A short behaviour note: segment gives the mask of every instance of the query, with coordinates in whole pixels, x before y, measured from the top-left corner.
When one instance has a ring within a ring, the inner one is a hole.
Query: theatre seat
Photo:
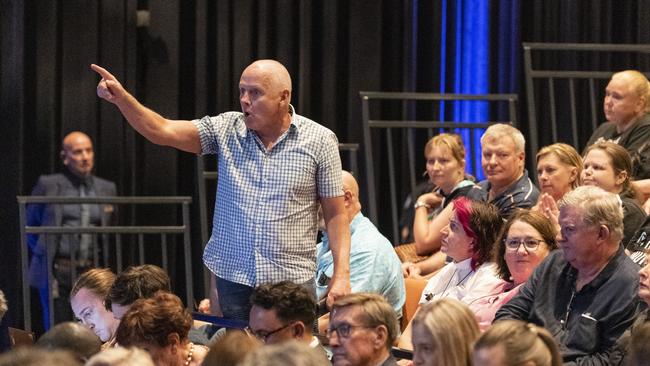
[[[26,346],[30,346],[34,344],[34,333],[25,330],[9,327],[8,327],[8,331],[12,349]]]
[[[406,278],[405,282],[406,300],[402,310],[401,327],[403,331],[406,327],[406,326],[410,321],[415,313],[418,307],[419,302],[422,292],[427,284],[427,280],[416,279]]]

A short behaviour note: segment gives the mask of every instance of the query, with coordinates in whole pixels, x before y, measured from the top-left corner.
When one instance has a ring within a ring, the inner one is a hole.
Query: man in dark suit
[[[78,235],[69,235],[29,235],[28,240],[31,257],[29,272],[30,285],[38,290],[43,311],[44,328],[49,329],[48,276],[48,267],[52,269],[54,278],[52,285],[55,321],[73,320],[68,300],[73,280],[72,273],[78,274],[91,267],[93,260],[94,245],[97,241],[90,235],[86,234]],[[33,196],[58,196],[75,197],[116,196],[115,183],[93,176],[92,171],[94,164],[94,153],[91,139],[84,133],[76,131],[65,136],[60,154],[64,167],[62,173],[40,176],[32,192]],[[107,226],[113,218],[113,207],[109,205],[72,204],[68,205],[49,204],[34,204],[28,206],[27,217],[27,226]],[[70,258],[74,258],[75,269],[71,267],[72,262]]]

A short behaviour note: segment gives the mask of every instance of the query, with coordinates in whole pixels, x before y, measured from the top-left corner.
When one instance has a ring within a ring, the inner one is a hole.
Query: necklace
[[[194,347],[194,345],[191,341],[190,343],[190,347],[188,355],[186,360],[184,364],[186,366],[190,365],[190,364],[192,360],[193,353]]]
[[[440,294],[439,298],[447,297],[446,296],[446,292],[450,285],[457,272],[459,272],[457,267],[456,268],[444,288],[439,294]],[[454,287],[461,285],[473,272],[474,274],[474,270],[470,270],[467,274],[456,283]],[[431,301],[435,295],[433,293],[429,293],[425,295],[425,300],[427,301]],[[459,275],[460,277],[460,272]]]

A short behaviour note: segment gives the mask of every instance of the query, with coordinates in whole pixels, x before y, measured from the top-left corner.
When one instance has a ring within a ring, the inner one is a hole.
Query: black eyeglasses
[[[535,251],[538,247],[541,242],[546,242],[542,239],[526,238],[507,238],[503,240],[507,250],[513,251],[517,251],[523,243],[525,249],[529,251]]]
[[[337,326],[331,326],[327,329],[326,334],[328,338],[332,337],[335,331],[340,338],[346,338],[350,337],[353,328],[374,328],[373,326],[359,325],[351,325],[346,323],[342,323]]]
[[[246,327],[245,330],[247,333],[253,336],[262,342],[265,343],[267,342],[268,338],[274,334],[279,332],[287,328],[292,325],[293,325],[293,321],[281,327],[269,332],[263,332],[265,331],[257,332],[253,331],[250,327]]]

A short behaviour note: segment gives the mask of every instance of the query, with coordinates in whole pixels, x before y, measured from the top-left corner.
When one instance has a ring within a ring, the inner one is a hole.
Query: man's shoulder
[[[299,131],[303,131],[307,133],[320,135],[324,136],[325,135],[334,135],[333,131],[317,122],[304,116],[295,113],[294,118],[294,123]]]
[[[110,187],[115,188],[116,186],[115,182],[112,181],[107,179],[96,176],[93,175],[94,184],[105,187]]]
[[[58,184],[58,183],[67,181],[68,179],[64,174],[60,173],[57,173],[53,174],[48,174],[39,176],[37,183],[37,185],[49,185]]]

